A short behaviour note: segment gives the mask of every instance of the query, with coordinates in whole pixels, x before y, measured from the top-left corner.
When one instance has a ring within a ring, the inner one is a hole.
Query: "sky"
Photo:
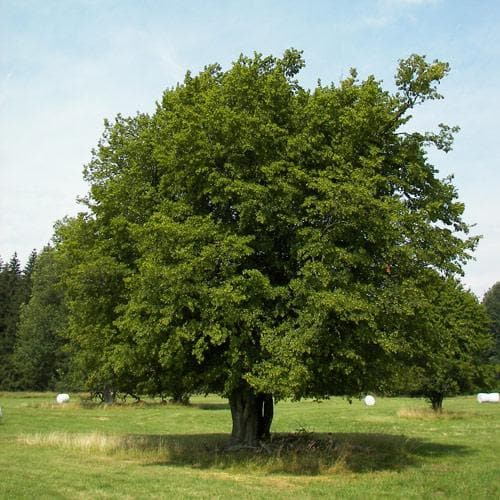
[[[494,0],[191,0],[0,0],[0,256],[5,263],[15,251],[24,263],[32,249],[40,250],[51,238],[55,221],[84,209],[77,202],[88,190],[81,173],[102,133],[104,118],[153,111],[164,90],[181,81],[188,69],[195,73],[214,61],[226,68],[242,53],[250,56],[255,52],[280,56],[288,47],[303,49],[306,67],[298,77],[303,87],[313,88],[319,78],[323,83],[338,82],[355,66],[361,79],[373,74],[389,90],[394,89],[393,76],[399,60],[414,53],[449,62],[452,70],[439,89],[446,99],[425,104],[414,111],[414,128],[421,130],[436,130],[439,122],[462,127],[451,153],[429,151],[429,157],[442,178],[452,174],[461,200],[465,205],[465,220],[474,225],[472,232],[483,236],[473,260],[466,266],[463,281],[479,298],[500,278],[500,153],[497,122],[500,117],[500,2]]]

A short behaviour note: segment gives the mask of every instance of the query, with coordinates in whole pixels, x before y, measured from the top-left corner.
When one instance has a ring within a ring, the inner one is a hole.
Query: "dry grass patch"
[[[72,401],[64,403],[50,402],[45,401],[37,403],[31,402],[20,405],[25,408],[38,409],[44,409],[73,410],[77,410],[82,408],[80,402],[72,402]]]
[[[27,434],[18,436],[18,441],[29,446],[43,446],[82,450],[108,452],[131,447],[126,437],[109,435],[96,432],[85,434],[75,434],[63,432],[53,432],[46,434]]]
[[[191,470],[188,474],[204,481],[209,481],[213,479],[240,483],[244,485],[261,488],[271,488],[274,490],[281,491],[285,490],[291,493],[296,491],[302,487],[303,483],[300,478],[289,476],[271,476],[260,474],[258,476],[246,473],[239,474],[232,471],[209,471]]]
[[[473,412],[459,411],[461,412],[445,410],[440,411],[442,412],[437,412],[429,408],[413,408],[412,407],[399,409],[396,415],[400,418],[409,419],[432,420],[458,420],[478,416]]]
[[[380,434],[324,434],[304,432],[274,435],[271,441],[254,448],[235,448],[227,445],[227,436],[221,435],[113,435],[95,432],[83,434],[60,432],[44,434],[26,434],[19,436],[18,441],[29,446],[55,447],[108,456],[112,455],[124,460],[133,459],[147,465],[185,466],[199,470],[246,472],[261,474],[288,474],[304,476],[339,475],[355,472],[367,472],[379,470],[399,470],[417,463],[423,445],[420,441],[399,436]]]
[[[169,460],[169,453],[176,448],[175,443],[168,442],[160,436],[140,435],[112,435],[98,432],[82,433],[53,432],[45,434],[27,434],[18,436],[18,441],[26,445],[67,449],[87,453],[100,453],[104,455],[117,455],[124,458],[140,459],[149,462],[165,461]]]

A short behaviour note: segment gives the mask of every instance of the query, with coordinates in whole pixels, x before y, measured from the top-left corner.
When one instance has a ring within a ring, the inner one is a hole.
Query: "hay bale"
[[[480,403],[487,403],[485,402],[498,403],[500,400],[500,395],[497,391],[497,393],[478,393],[477,396],[477,401]]]
[[[58,394],[56,398],[56,402],[59,404],[61,404],[69,402],[70,398],[70,396],[69,395],[65,393],[60,393],[62,394]]]
[[[366,406],[374,406],[375,404],[375,399],[373,396],[369,395],[368,395],[363,398],[363,401]]]

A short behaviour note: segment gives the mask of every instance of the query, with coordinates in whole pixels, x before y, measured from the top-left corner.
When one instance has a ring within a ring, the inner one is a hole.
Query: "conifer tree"
[[[12,354],[14,350],[19,313],[20,307],[26,296],[20,262],[15,252],[8,263],[4,264],[0,273],[0,389],[6,390],[13,389],[16,384],[16,378],[12,361]]]
[[[63,333],[67,320],[67,315],[63,290],[60,285],[61,273],[52,248],[46,247],[30,267],[29,273],[25,271],[25,276],[30,276],[33,283],[30,300],[21,306],[16,343],[12,360],[16,370],[18,388],[25,390],[55,390],[58,381],[67,373],[67,355],[63,350],[65,343]]]

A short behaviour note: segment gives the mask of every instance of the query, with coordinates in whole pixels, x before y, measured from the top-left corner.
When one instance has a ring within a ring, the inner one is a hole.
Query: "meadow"
[[[106,406],[90,401],[82,395],[73,395],[69,404],[57,405],[53,393],[0,393],[3,416],[0,422],[0,498],[74,499],[199,498],[459,498],[500,498],[500,404],[478,404],[473,396],[445,399],[443,414],[436,415],[427,409],[427,403],[420,399],[378,398],[375,406],[367,407],[360,401],[335,398],[320,403],[308,400],[299,402],[279,402],[276,406],[272,442],[256,450],[234,450],[227,447],[231,423],[230,412],[226,401],[214,396],[192,398],[189,407],[148,400],[139,403],[127,402]]]

